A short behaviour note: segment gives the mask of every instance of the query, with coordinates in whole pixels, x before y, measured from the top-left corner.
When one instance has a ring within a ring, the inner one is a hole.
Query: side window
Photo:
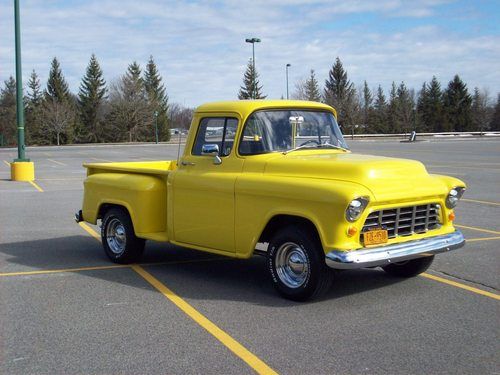
[[[228,118],[214,117],[212,118],[203,118],[200,123],[192,151],[192,155],[196,155],[198,156],[202,155],[202,147],[206,144],[217,144],[219,147],[221,157],[230,155],[233,146],[238,124],[238,120],[234,118]]]

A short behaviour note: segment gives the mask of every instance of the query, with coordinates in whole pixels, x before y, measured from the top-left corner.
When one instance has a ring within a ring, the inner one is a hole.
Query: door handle
[[[184,166],[193,166],[196,164],[192,162],[187,162],[183,160],[182,162],[181,160],[181,165]]]

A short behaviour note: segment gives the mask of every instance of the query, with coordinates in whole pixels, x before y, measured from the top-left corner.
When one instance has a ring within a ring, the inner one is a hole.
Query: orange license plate
[[[367,245],[371,245],[387,243],[388,239],[388,231],[384,229],[375,229],[377,230],[373,230],[366,232],[363,234],[364,238],[364,244]]]

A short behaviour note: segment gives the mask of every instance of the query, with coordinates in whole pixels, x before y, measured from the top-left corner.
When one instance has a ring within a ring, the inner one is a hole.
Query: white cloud
[[[408,86],[418,88],[435,74],[444,84],[457,72],[470,86],[489,87],[493,94],[500,86],[500,77],[497,66],[500,59],[500,37],[495,33],[463,37],[435,24],[425,24],[426,17],[435,14],[445,1],[430,0],[416,1],[391,0],[359,1],[256,0],[243,5],[235,0],[214,3],[210,1],[188,2],[149,0],[56,1],[26,0],[21,3],[24,81],[34,68],[45,82],[52,57],[57,56],[73,91],[77,90],[91,53],[96,53],[109,83],[124,72],[130,62],[136,60],[144,66],[149,55],[153,55],[165,80],[171,100],[193,106],[206,101],[235,98],[251,51],[251,46],[243,41],[246,37],[259,36],[263,42],[256,45],[256,61],[265,93],[271,98],[278,98],[285,93],[285,63],[291,63],[290,78],[291,90],[296,80],[307,75],[310,69],[315,69],[319,80],[323,82],[336,56],[340,57],[356,85],[366,79],[370,85],[382,84],[387,89],[392,81],[405,81]],[[13,5],[2,3],[0,9],[0,79],[4,80],[14,73]],[[422,25],[411,28],[401,26],[396,32],[384,32],[381,26],[383,22],[393,22],[399,17],[423,20]],[[365,24],[353,17],[353,24],[343,30],[339,25],[351,15],[374,14],[380,19],[380,24]]]

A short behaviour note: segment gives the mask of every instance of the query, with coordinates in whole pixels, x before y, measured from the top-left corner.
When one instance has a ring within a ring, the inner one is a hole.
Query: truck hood
[[[264,173],[291,177],[314,178],[346,181],[362,185],[372,193],[377,201],[382,202],[402,201],[429,198],[447,194],[448,189],[444,181],[434,176],[429,175],[425,167],[421,162],[412,160],[359,154],[332,152],[321,152],[313,153],[308,151],[285,154],[281,154],[269,160],[266,164]]]

